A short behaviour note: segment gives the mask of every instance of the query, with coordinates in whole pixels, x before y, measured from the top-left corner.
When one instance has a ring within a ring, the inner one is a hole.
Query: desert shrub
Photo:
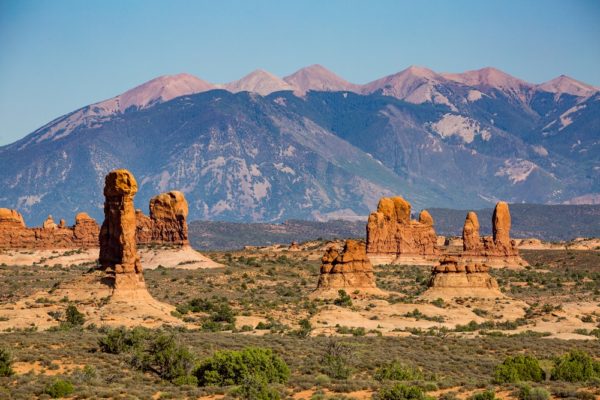
[[[408,386],[397,382],[394,386],[381,388],[374,398],[377,400],[422,400],[433,399],[430,397],[425,395],[425,394],[421,388],[417,386]]]
[[[351,298],[347,293],[345,290],[341,289],[338,292],[338,296],[339,297],[334,300],[334,304],[343,307],[351,307],[353,303],[352,302]]]
[[[592,357],[584,351],[578,350],[573,350],[568,353],[555,359],[553,368],[551,372],[551,380],[561,380],[571,382],[583,382],[591,379],[600,376],[600,362],[594,361]]]
[[[390,380],[396,380],[400,381],[413,380],[418,380],[423,379],[423,374],[422,370],[402,363],[398,361],[394,361],[382,366],[376,370],[374,377],[377,381]]]
[[[173,335],[161,333],[155,337],[145,342],[143,347],[137,349],[132,356],[131,360],[131,364],[135,367],[144,371],[155,372],[160,378],[175,382],[179,382],[183,379],[191,374],[195,362],[194,357],[187,348],[178,344]]]
[[[313,328],[312,325],[308,319],[303,319],[299,321],[300,328],[296,331],[294,333],[295,335],[302,338],[308,337]]]
[[[3,348],[0,348],[0,377],[4,377],[11,376],[15,373],[12,369],[12,362],[13,364],[12,356],[9,351]]]
[[[549,400],[550,394],[546,389],[542,388],[532,388],[528,385],[522,385],[519,389],[518,395],[517,396],[519,400]]]
[[[496,399],[494,390],[485,390],[485,391],[477,393],[468,398],[470,399],[468,400],[494,400]]]
[[[71,304],[67,307],[65,314],[66,320],[60,325],[64,328],[71,328],[81,326],[84,324],[85,320],[84,314],[77,309],[75,305]]]
[[[197,377],[199,386],[224,386],[238,384],[242,384],[246,378],[252,375],[259,375],[268,383],[285,383],[288,379],[290,375],[290,371],[286,363],[270,349],[254,347],[248,347],[239,351],[217,351],[213,356],[202,361],[195,370],[193,374]]]
[[[514,383],[522,381],[528,381],[539,382],[545,380],[545,374],[539,364],[539,362],[535,357],[528,355],[518,355],[514,357],[507,357],[502,364],[495,367],[494,374],[494,380],[499,383]]]
[[[70,381],[58,379],[49,384],[43,392],[53,398],[60,398],[68,396],[74,392],[74,388]]]
[[[325,373],[328,376],[335,379],[347,379],[351,374],[351,369],[349,365],[350,351],[349,347],[338,341],[332,340],[327,345],[325,353],[321,359],[321,372]]]
[[[118,354],[129,351],[134,348],[138,348],[143,342],[148,335],[147,329],[140,327],[138,327],[128,330],[124,327],[120,327],[118,328],[110,329],[106,335],[98,339],[98,343],[102,352],[114,354]]]
[[[274,388],[270,387],[264,376],[260,374],[251,374],[244,377],[239,387],[232,391],[232,395],[238,398],[248,400],[280,400],[280,394]]]

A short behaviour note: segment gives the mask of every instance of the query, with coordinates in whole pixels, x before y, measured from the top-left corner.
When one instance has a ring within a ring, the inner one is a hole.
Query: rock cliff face
[[[61,224],[57,225],[50,215],[44,223],[43,227],[33,228],[27,228],[20,213],[15,210],[5,209],[0,209],[0,249],[26,249],[33,250],[56,249],[83,248],[89,248],[98,247],[98,240],[99,228],[96,222],[84,213],[77,214],[74,226],[68,228],[62,219]]]
[[[433,268],[429,283],[429,288],[422,296],[426,298],[440,298],[467,297],[490,298],[500,298],[505,296],[500,291],[497,283],[495,279],[488,274],[489,268],[486,264],[480,264],[454,257],[445,257]]]
[[[326,250],[322,258],[322,264],[316,292],[325,292],[330,291],[337,295],[337,290],[343,289],[350,293],[356,290],[368,293],[384,292],[377,290],[372,265],[366,253],[366,245],[362,242],[351,240],[347,240],[344,244],[342,251],[332,247]]]
[[[437,238],[433,226],[433,220],[430,214],[424,210],[419,216],[419,221],[411,220],[411,205],[401,197],[393,197],[391,198],[382,198],[379,202],[376,212],[370,214],[367,225],[367,243],[366,247],[369,257],[374,264],[409,262],[413,264],[430,264],[439,253],[436,247]]]
[[[138,244],[165,243],[180,245],[188,245],[188,228],[186,220],[188,213],[188,204],[183,194],[178,191],[171,191],[169,192],[160,194],[152,198],[149,205],[150,213],[150,217],[146,216],[139,210],[136,211],[137,230],[137,236]]]
[[[511,216],[510,215],[508,204],[504,202],[498,202],[494,210],[492,218],[492,226],[493,236],[480,237],[479,230],[479,223],[476,213],[471,211],[467,215],[463,229],[463,252],[461,256],[469,259],[475,262],[485,262],[492,266],[499,267],[506,267],[523,266],[528,264],[520,257],[515,241],[510,239]]]

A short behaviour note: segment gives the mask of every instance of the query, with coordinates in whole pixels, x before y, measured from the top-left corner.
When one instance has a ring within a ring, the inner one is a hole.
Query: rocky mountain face
[[[157,78],[114,98],[82,108],[53,121],[15,143],[0,148],[0,206],[20,210],[29,225],[41,223],[48,214],[68,219],[81,210],[98,219],[102,214],[101,193],[104,175],[115,168],[128,168],[139,178],[138,204],[146,204],[154,193],[180,189],[189,201],[189,219],[212,219],[234,221],[282,221],[288,219],[366,218],[380,197],[401,194],[418,209],[426,207],[483,208],[500,199],[512,202],[581,204],[600,201],[600,95],[598,89],[564,76],[536,86],[491,68],[459,74],[442,74],[417,66],[361,86],[349,83],[321,66],[310,66],[282,79],[264,71],[256,71],[234,83],[215,85],[186,74]]]

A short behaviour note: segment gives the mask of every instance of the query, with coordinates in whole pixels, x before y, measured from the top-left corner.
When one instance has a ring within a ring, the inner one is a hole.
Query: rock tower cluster
[[[433,227],[434,221],[430,214],[425,209],[420,213],[418,221],[411,220],[411,204],[400,196],[388,198],[382,198],[378,204],[377,211],[370,214],[367,225],[367,242],[366,249],[370,259],[374,264],[393,263],[399,264],[403,263],[414,264],[432,264],[439,253],[436,247],[437,237]]]
[[[463,241],[463,251],[461,256],[475,262],[485,262],[493,266],[517,266],[528,265],[520,256],[515,241],[510,239],[511,219],[508,203],[502,202],[498,202],[494,210],[492,218],[492,226],[493,236],[480,237],[478,217],[476,213],[472,211],[468,213],[464,224],[462,237]]]

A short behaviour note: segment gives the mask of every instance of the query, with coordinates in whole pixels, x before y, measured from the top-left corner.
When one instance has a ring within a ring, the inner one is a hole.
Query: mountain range
[[[423,67],[412,67],[363,85],[351,83],[321,66],[315,64],[282,78],[259,69],[236,81],[217,85],[187,74],[159,77],[110,99],[89,105],[53,120],[15,143],[0,148],[0,206],[19,209],[29,224],[38,224],[49,214],[69,220],[77,211],[86,211],[98,219],[102,214],[102,189],[104,174],[115,168],[129,168],[137,178],[141,190],[135,201],[141,209],[155,193],[172,189],[183,190],[190,204],[190,219],[278,222],[293,218],[323,220],[335,218],[362,219],[375,207],[379,197],[401,193],[416,207],[485,208],[500,199],[514,203],[581,204],[600,203],[600,89],[563,75],[542,84],[532,84],[490,67],[463,73],[438,73]]]

